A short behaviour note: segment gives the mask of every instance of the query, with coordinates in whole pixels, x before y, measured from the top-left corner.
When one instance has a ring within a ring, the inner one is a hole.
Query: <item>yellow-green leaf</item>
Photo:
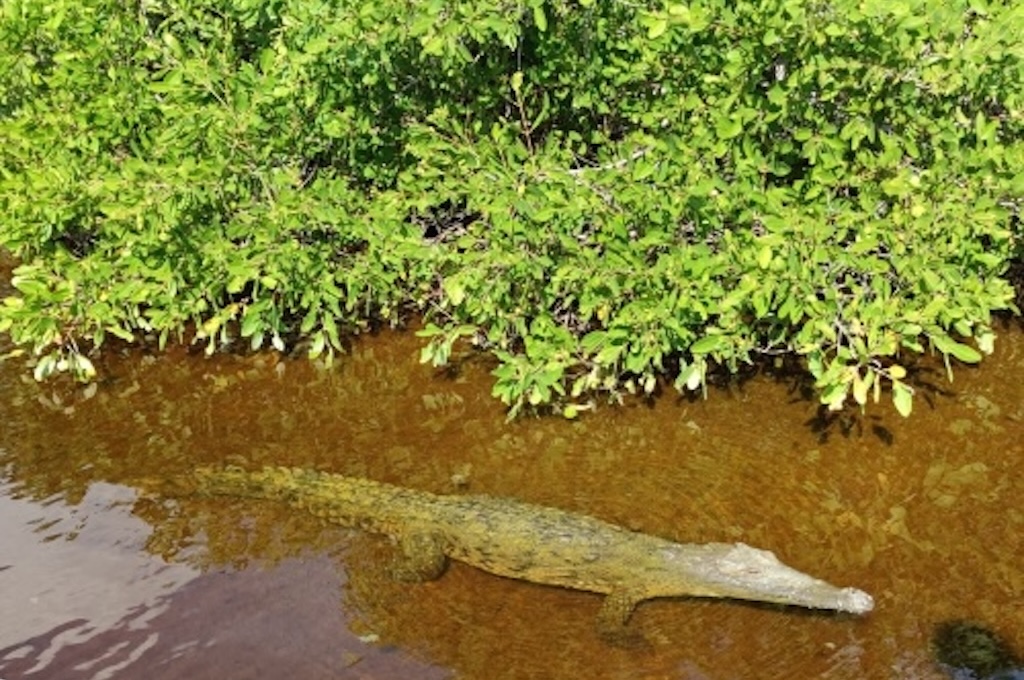
[[[659,38],[667,31],[668,25],[668,19],[664,16],[657,16],[649,26],[648,31],[648,38],[653,40]]]
[[[976,340],[980,351],[986,354],[991,354],[994,350],[994,343],[997,335],[990,331],[985,331],[977,335]]]
[[[953,356],[959,360],[966,363],[976,363],[980,361],[982,357],[978,351],[971,347],[955,341],[947,335],[938,332],[937,334],[930,336],[932,341],[936,347],[942,352]]]
[[[707,335],[691,345],[690,349],[693,354],[706,354],[722,348],[726,345],[726,340],[720,335]]]
[[[547,28],[547,19],[542,5],[538,4],[533,7],[533,11],[534,21],[538,29],[541,33],[545,32]]]
[[[900,415],[907,418],[911,413],[912,409],[912,400],[913,390],[904,383],[893,380],[893,403]]]
[[[863,378],[858,372],[854,373],[852,390],[855,401],[862,406],[866,404],[868,397],[868,393],[874,378],[874,373],[868,372]]]

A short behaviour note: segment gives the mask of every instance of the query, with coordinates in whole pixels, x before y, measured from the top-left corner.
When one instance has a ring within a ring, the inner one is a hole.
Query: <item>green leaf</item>
[[[866,404],[868,397],[868,392],[876,375],[869,371],[862,377],[859,371],[854,374],[852,384],[852,391],[855,401],[862,406]]]
[[[692,19],[690,8],[687,5],[679,3],[671,4],[667,7],[669,16],[673,24],[677,24],[686,25],[691,23]]]
[[[707,335],[695,342],[690,347],[691,353],[698,355],[712,353],[726,348],[728,344],[725,338],[720,335]]]
[[[43,381],[51,375],[57,370],[58,356],[54,353],[42,356],[38,361],[33,372],[33,376],[36,381]]]
[[[669,23],[668,17],[664,15],[656,15],[648,26],[647,38],[651,40],[656,40],[666,33]]]
[[[580,346],[583,350],[589,353],[593,353],[606,343],[607,333],[608,332],[597,330],[588,333],[581,339]]]
[[[428,323],[425,327],[416,331],[415,334],[417,337],[430,338],[444,334],[445,330],[433,323]]]
[[[825,387],[820,396],[821,403],[826,404],[830,411],[836,411],[841,410],[845,402],[849,389],[848,383],[844,382],[835,382]]]
[[[252,308],[248,308],[245,313],[242,320],[240,331],[241,337],[251,337],[260,330],[263,324],[263,320],[259,313],[255,312]]]
[[[69,358],[69,364],[72,372],[76,379],[83,381],[88,381],[93,379],[96,375],[96,370],[90,359],[82,354],[74,353]]]
[[[548,24],[544,9],[542,4],[535,4],[533,7],[533,14],[534,22],[540,32],[543,33],[547,30]]]
[[[465,299],[466,291],[462,281],[456,277],[446,278],[443,285],[445,292],[453,304],[457,306],[462,304]]]
[[[677,377],[675,381],[675,386],[681,390],[683,386],[692,391],[700,387],[704,379],[703,368],[703,362],[693,362],[682,369]]]
[[[908,418],[912,411],[913,391],[910,387],[899,381],[893,380],[893,403],[900,415]]]
[[[737,116],[724,115],[719,117],[716,123],[716,133],[719,139],[726,140],[739,136],[743,131],[743,125],[741,120]]]
[[[929,333],[929,337],[937,348],[942,352],[953,356],[959,360],[966,363],[976,363],[980,361],[982,357],[981,353],[969,346],[959,343],[955,341],[947,335],[939,331],[940,332]]]
[[[129,331],[119,326],[113,325],[105,326],[105,330],[115,336],[127,342],[134,342],[135,336]]]
[[[979,333],[976,338],[978,344],[979,350],[985,354],[992,354],[994,350],[994,345],[996,337],[995,333],[994,333],[989,330]]]
[[[421,42],[424,54],[431,56],[440,56],[444,53],[445,41],[443,36],[437,34],[424,36]]]

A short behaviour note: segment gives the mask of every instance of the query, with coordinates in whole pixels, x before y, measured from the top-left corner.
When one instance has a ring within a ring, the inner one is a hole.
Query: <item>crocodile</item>
[[[598,616],[599,630],[612,634],[623,630],[639,602],[654,598],[691,596],[738,599],[860,614],[873,610],[873,597],[853,587],[840,588],[783,564],[772,552],[737,543],[683,544],[629,530],[588,516],[506,498],[483,495],[438,495],[365,479],[303,469],[269,467],[254,471],[230,467],[194,470],[195,493],[201,496],[227,496],[279,501],[334,523],[388,536],[396,540],[403,556],[394,575],[405,580],[430,580],[440,576],[450,558],[499,576],[607,595]]]

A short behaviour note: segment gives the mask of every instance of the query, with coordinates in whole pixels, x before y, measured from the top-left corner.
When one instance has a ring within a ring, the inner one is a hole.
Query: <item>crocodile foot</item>
[[[391,566],[389,573],[396,580],[406,582],[423,582],[437,579],[442,575],[447,566],[447,560],[440,537],[427,533],[418,533],[404,536],[399,540],[400,554]]]

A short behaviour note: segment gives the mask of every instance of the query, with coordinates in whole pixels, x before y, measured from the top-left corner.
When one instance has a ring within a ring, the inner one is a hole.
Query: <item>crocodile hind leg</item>
[[[415,533],[402,536],[399,540],[400,555],[392,566],[390,572],[393,577],[397,580],[409,582],[419,582],[433,580],[441,576],[447,565],[447,560],[442,539],[437,535],[429,533]]]

